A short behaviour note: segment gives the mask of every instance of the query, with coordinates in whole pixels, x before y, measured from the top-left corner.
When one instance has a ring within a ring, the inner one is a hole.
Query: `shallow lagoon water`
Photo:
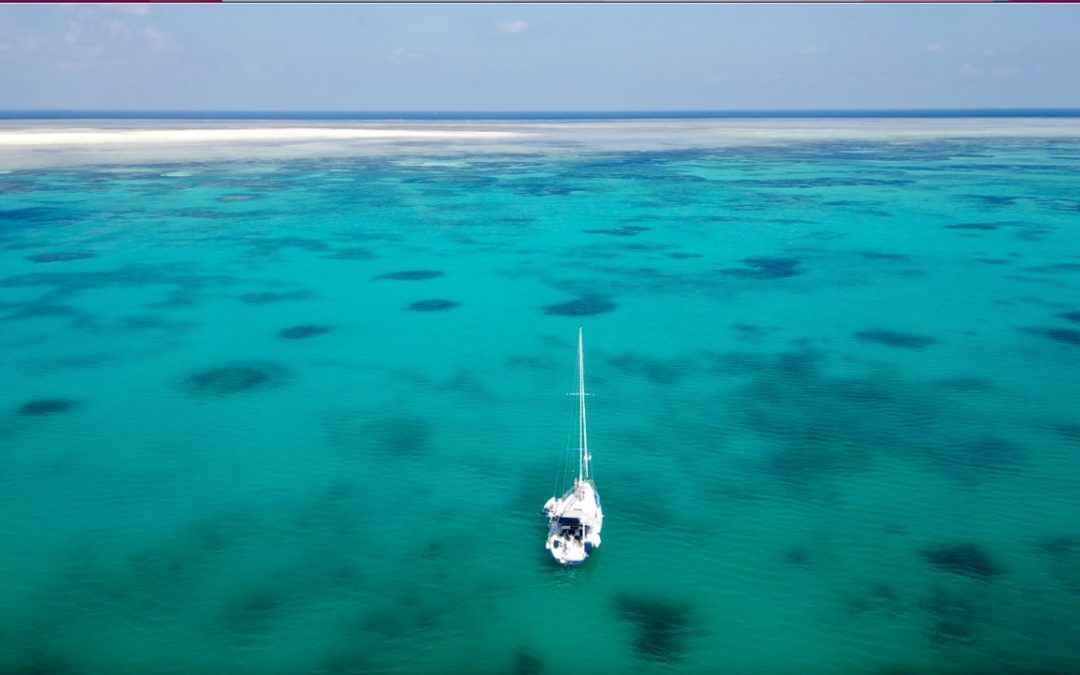
[[[1080,670],[1080,449],[1077,314],[1080,310],[1080,141],[1031,137],[887,141],[802,141],[776,145],[626,152],[532,146],[510,154],[461,150],[336,158],[61,167],[0,174],[0,367],[0,483],[0,669],[8,671],[131,673],[561,672],[976,672]],[[546,558],[540,512],[564,458],[577,325],[585,327],[595,468],[607,515],[604,545],[582,568],[561,571]]]

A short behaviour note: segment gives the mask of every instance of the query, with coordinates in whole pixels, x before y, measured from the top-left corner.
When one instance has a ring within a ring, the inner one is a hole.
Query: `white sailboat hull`
[[[603,520],[603,512],[598,493],[590,480],[575,482],[574,487],[560,498],[550,498],[543,508],[549,519],[548,535],[545,546],[555,560],[564,565],[576,565],[582,562],[600,546]]]
[[[571,489],[560,498],[552,497],[544,504],[544,511],[549,520],[548,532],[545,547],[558,562],[564,565],[576,565],[584,561],[601,543],[600,535],[603,522],[603,513],[599,497],[591,476],[591,455],[588,444],[583,336],[583,330],[579,326],[577,355],[578,437],[578,475]]]

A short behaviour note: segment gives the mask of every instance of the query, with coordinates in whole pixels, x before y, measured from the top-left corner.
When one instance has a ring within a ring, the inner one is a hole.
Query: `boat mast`
[[[587,438],[585,392],[583,352],[583,330],[579,325],[578,355],[579,413],[579,482],[589,478],[589,466],[590,456],[588,450]]]

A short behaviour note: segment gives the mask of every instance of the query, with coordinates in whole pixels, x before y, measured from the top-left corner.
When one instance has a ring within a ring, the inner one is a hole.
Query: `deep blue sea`
[[[1080,139],[995,137],[904,141],[805,141],[756,146],[620,152],[583,148],[478,153],[462,147],[350,157],[92,164],[0,172],[0,671],[16,673],[914,673],[1079,672],[1080,664]],[[594,469],[605,509],[604,545],[581,568],[562,570],[547,557],[540,507],[553,491],[566,448],[578,325],[584,326]]]

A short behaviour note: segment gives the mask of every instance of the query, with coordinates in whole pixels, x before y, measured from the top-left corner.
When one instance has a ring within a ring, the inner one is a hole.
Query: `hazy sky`
[[[1080,107],[1080,5],[1056,4],[850,5],[501,5],[0,5],[0,108],[351,110],[567,110],[1014,107]]]

